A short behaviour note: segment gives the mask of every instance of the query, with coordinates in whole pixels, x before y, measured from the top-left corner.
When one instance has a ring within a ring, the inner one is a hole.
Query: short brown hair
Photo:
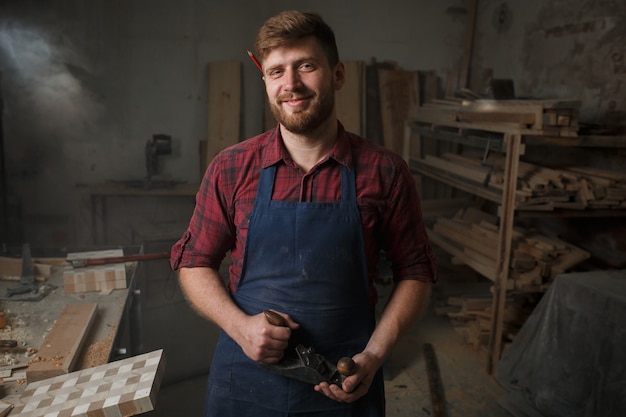
[[[285,46],[297,40],[312,36],[318,40],[326,55],[329,63],[332,69],[339,61],[339,56],[334,33],[330,26],[324,22],[320,15],[312,12],[292,11],[284,11],[266,20],[257,34],[255,46],[257,56],[262,60],[274,49],[280,47]]]

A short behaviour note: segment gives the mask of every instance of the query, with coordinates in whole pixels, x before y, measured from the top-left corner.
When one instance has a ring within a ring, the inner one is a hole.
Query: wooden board
[[[74,370],[78,354],[83,344],[97,311],[97,304],[93,303],[68,304],[56,321],[53,327],[45,338],[38,352],[37,358],[30,363],[26,371],[26,378],[29,383],[56,376],[66,374]]]
[[[365,134],[365,63],[361,61],[344,62],[346,73],[346,81],[343,87],[336,94],[336,101],[337,117],[347,131],[361,135]]]
[[[384,145],[401,155],[404,149],[405,125],[408,118],[409,112],[412,107],[419,107],[420,96],[419,91],[419,73],[414,71],[379,69],[378,74],[382,126]]]
[[[367,139],[380,145],[384,145],[381,109],[381,104],[379,86],[379,77],[378,73],[380,69],[393,69],[397,67],[397,64],[393,62],[377,62],[373,60],[366,68],[366,116],[366,135]]]
[[[216,62],[208,64],[208,128],[206,152],[206,162],[210,162],[218,152],[231,145],[238,143],[240,139],[241,88],[242,80],[242,64],[238,61],[228,61],[226,62]]]
[[[65,260],[61,258],[34,258],[33,261],[35,275],[46,277],[52,274],[54,268],[63,266],[65,264]],[[8,277],[21,277],[22,271],[22,264],[23,262],[21,258],[4,257],[0,257],[0,275]]]
[[[165,365],[163,349],[91,368],[29,384],[20,397],[11,415],[15,417],[95,417],[117,417],[138,415],[154,409]]]

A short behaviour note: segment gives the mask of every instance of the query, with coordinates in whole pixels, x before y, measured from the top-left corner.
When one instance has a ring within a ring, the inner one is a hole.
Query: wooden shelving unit
[[[560,208],[550,211],[522,211],[522,199],[517,186],[521,160],[527,146],[615,148],[626,148],[626,137],[604,136],[577,136],[576,109],[571,109],[572,101],[562,102],[552,100],[548,102],[519,102],[499,106],[491,100],[489,109],[485,112],[473,105],[466,108],[457,103],[421,107],[419,112],[414,112],[405,129],[404,156],[413,172],[496,204],[498,208],[499,223],[495,263],[488,265],[479,261],[442,236],[429,229],[429,236],[433,243],[493,282],[492,310],[486,368],[489,374],[493,373],[502,351],[504,313],[509,283],[509,271],[515,219],[520,212],[536,216],[553,215],[558,212],[567,216],[614,215],[624,216],[626,205],[617,209],[605,210],[578,210],[573,212]],[[489,180],[489,168],[467,171],[453,163],[443,164],[421,151],[423,137],[484,150],[486,156],[490,151],[504,155],[504,171],[501,182],[496,187]],[[559,131],[567,136],[558,136]],[[549,120],[556,122],[553,126]]]

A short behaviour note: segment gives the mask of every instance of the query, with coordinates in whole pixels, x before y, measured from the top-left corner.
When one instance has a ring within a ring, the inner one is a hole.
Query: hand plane
[[[335,366],[321,355],[315,352],[313,347],[305,347],[299,344],[295,349],[297,357],[289,357],[276,364],[260,364],[261,367],[277,374],[304,382],[314,384],[318,384],[324,382],[341,386],[345,378],[353,374],[356,370],[356,365],[352,359],[347,357],[341,358]],[[269,310],[265,310],[264,314],[269,323],[278,326],[286,326],[285,319],[274,311]]]

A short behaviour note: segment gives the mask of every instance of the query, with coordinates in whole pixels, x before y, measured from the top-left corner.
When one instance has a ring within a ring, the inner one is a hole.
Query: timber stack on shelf
[[[545,235],[536,230],[526,230],[515,225],[516,217],[555,215],[574,217],[617,215],[626,215],[626,174],[577,166],[549,168],[521,160],[528,146],[615,148],[626,148],[626,136],[579,136],[578,111],[581,103],[576,100],[490,100],[434,99],[411,109],[405,132],[404,155],[413,173],[447,185],[468,195],[492,203],[495,208],[493,214],[470,206],[460,209],[453,217],[438,217],[428,231],[432,242],[451,255],[454,260],[467,265],[492,282],[489,299],[471,298],[453,300],[457,310],[447,313],[452,319],[468,322],[467,331],[475,333],[475,344],[485,343],[487,357],[487,373],[493,373],[510,332],[509,322],[514,322],[519,308],[510,296],[544,292],[554,277],[588,259],[589,253],[554,236]],[[446,153],[432,143],[449,142]]]

